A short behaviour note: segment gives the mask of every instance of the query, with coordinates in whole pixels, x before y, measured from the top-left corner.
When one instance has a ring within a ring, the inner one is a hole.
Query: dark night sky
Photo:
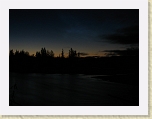
[[[24,49],[25,51],[29,51],[30,54],[35,54],[36,51],[40,51],[43,46],[48,50],[53,50],[56,57],[60,54],[63,47],[66,55],[71,47],[79,52],[90,55],[98,55],[102,56],[104,53],[101,51],[108,50],[122,50],[128,47],[133,46],[139,46],[139,10],[130,10],[132,9],[124,10],[119,9],[117,10],[110,9],[112,10],[92,9],[85,9],[81,10],[77,9],[74,10],[70,9],[53,9],[47,10],[49,9],[41,10],[30,10],[24,9],[26,10],[17,9],[19,10],[9,9],[9,48],[15,50],[20,50]]]

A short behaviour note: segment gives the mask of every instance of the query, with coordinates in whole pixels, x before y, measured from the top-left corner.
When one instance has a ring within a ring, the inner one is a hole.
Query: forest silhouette
[[[10,72],[23,73],[39,73],[60,74],[76,74],[97,75],[108,75],[109,77],[102,77],[103,80],[109,80],[111,81],[125,83],[134,84],[138,85],[139,83],[139,49],[137,48],[128,48],[125,50],[105,50],[105,57],[81,57],[81,53],[76,51],[77,50],[70,49],[67,57],[66,58],[64,54],[65,54],[63,49],[61,50],[61,54],[58,55],[60,56],[55,57],[55,55],[53,51],[52,50],[48,50],[47,51],[45,47],[38,51],[37,51],[35,56],[33,55],[29,55],[29,52],[22,50],[21,51],[15,50],[17,51],[10,50],[9,55],[9,70]],[[102,78],[99,76],[95,78]]]

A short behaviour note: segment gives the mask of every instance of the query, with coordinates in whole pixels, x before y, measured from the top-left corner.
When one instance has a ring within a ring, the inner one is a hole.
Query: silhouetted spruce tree
[[[19,56],[19,52],[20,51],[16,50],[15,55],[16,56],[18,57]]]
[[[25,52],[23,51],[25,50],[21,50],[19,53],[20,58],[21,57],[24,57]]]
[[[54,56],[54,53],[51,49],[50,55],[53,59]]]
[[[9,56],[14,56],[14,54],[13,50],[14,49],[10,50]]]
[[[73,58],[77,57],[77,55],[76,50],[73,50],[72,47],[69,51],[69,58]]]
[[[41,57],[41,53],[37,51],[36,53],[36,57]]]
[[[46,57],[46,51],[45,47],[41,49],[41,55],[42,57]]]
[[[27,50],[25,53],[26,56],[29,56],[29,52]],[[33,53],[33,55],[34,55],[34,54]]]
[[[22,57],[28,57],[29,56],[29,52],[26,51],[26,52],[23,50],[22,49],[19,53],[19,56]]]
[[[62,48],[61,58],[64,58],[64,50]]]
[[[46,53],[47,57],[50,57],[51,55],[51,53],[48,49]]]
[[[46,54],[48,57],[52,57],[53,58],[54,57],[54,53],[51,49],[51,51],[47,50]]]

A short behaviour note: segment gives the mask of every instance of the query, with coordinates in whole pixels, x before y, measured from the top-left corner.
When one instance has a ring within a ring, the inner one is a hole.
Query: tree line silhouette
[[[35,57],[47,57],[54,58],[55,56],[54,52],[52,50],[48,51],[50,50],[46,50],[45,46],[43,49],[42,47],[40,51],[36,51],[36,53]],[[22,51],[17,50],[14,52],[12,48],[9,53],[9,56],[23,57],[27,57],[30,56],[28,51],[20,50]],[[69,51],[67,59],[68,58],[73,58],[80,57],[80,52],[77,53],[77,51],[72,49],[72,47]],[[60,58],[65,58],[64,52],[63,48],[61,54],[58,55],[60,56],[56,56]],[[35,56],[33,55],[35,54],[31,55],[31,56]]]
[[[106,57],[117,56],[139,56],[139,50],[138,48],[130,47],[132,48],[128,48],[125,50],[106,50],[102,51],[106,53],[104,54]],[[54,58],[55,56],[54,52],[52,50],[48,51],[50,50],[46,50],[45,46],[43,49],[42,47],[40,51],[36,51],[36,52],[35,56],[34,54],[30,56],[32,56],[37,57],[47,57]],[[28,51],[20,50],[22,51],[17,50],[14,52],[12,48],[9,53],[9,56],[23,57],[27,57],[31,55],[29,55],[29,52]],[[80,55],[83,53],[78,52],[77,54],[77,51],[72,49],[72,47],[69,51],[67,58],[80,58]],[[56,57],[60,58],[65,58],[64,52],[63,48],[61,52],[59,55],[59,56]]]
[[[119,82],[126,82],[139,85],[138,84],[139,80],[139,49],[130,48],[123,51],[124,50],[108,50],[104,51],[109,56],[103,57],[96,57],[98,58],[90,57],[80,57],[81,53],[76,51],[71,48],[69,50],[68,55],[69,56],[65,57],[63,48],[60,54],[57,58],[52,50],[48,50],[47,51],[45,47],[38,51],[37,51],[35,56],[31,55],[29,55],[29,52],[23,50],[19,51],[17,49],[14,53],[13,50],[10,50],[9,55],[10,55],[9,60],[9,70],[10,72],[23,73],[36,73],[63,74],[84,74],[95,75],[93,74],[100,75],[111,75],[111,78],[107,80],[117,81],[119,79],[118,83]],[[117,76],[117,74],[123,74],[127,75],[125,77]],[[133,78],[134,79],[130,82],[129,78]],[[110,55],[113,53],[115,55]]]
[[[9,55],[12,56],[22,57],[26,57],[29,56],[29,52],[26,51],[26,52],[23,50],[20,51],[16,50],[14,54],[13,48],[12,51],[11,49]]]

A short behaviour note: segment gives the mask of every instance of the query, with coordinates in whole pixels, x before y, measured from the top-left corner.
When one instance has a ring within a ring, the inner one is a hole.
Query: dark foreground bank
[[[9,82],[10,86],[9,95],[9,105],[12,106],[139,106],[139,90],[138,86],[126,84],[104,81],[100,79],[94,78],[90,78],[94,76],[93,75],[89,75],[77,74],[73,75],[65,74],[41,74],[29,73],[25,74],[17,73],[10,73],[10,77]]]
[[[139,57],[131,56],[133,57],[113,57],[91,58],[57,58],[39,57],[41,58],[33,57],[10,57],[9,64],[9,69],[10,73],[9,82],[10,87],[9,94],[9,105],[12,106],[139,106]]]
[[[134,73],[138,74],[139,72],[139,57],[131,56],[133,57],[112,57],[92,58],[58,58],[40,57],[41,58],[33,57],[10,57],[9,64],[9,68],[10,72],[23,73],[40,73],[59,74],[109,74],[134,74]]]

